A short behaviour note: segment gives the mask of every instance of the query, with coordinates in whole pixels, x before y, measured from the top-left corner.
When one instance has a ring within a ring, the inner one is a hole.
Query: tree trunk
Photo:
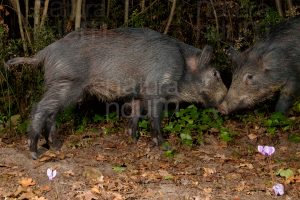
[[[100,26],[103,27],[105,26],[105,22],[106,12],[106,4],[105,0],[102,0],[101,3],[101,11],[100,18],[101,22]]]
[[[289,10],[292,11],[293,9],[293,4],[292,0],[287,0]]]
[[[86,22],[86,0],[82,0],[82,5],[81,3],[82,7],[81,10],[82,16],[81,17],[83,22]]]
[[[129,7],[129,0],[125,0],[125,7],[124,22],[125,26],[128,27],[128,21]]]
[[[109,0],[107,0],[107,5],[106,16],[108,19],[110,12],[110,7],[111,1]]]
[[[25,53],[26,55],[27,53],[27,46],[24,32],[23,27],[22,18],[22,14],[20,8],[19,0],[10,0],[12,5],[16,11],[17,13],[19,26],[21,38],[22,40],[23,49]]]
[[[28,21],[29,9],[29,0],[25,0],[25,25],[27,26],[28,25]]]
[[[141,11],[144,12],[145,8],[145,0],[141,0]]]
[[[70,20],[74,21],[75,19],[76,14],[76,10],[77,0],[71,0],[71,4],[73,4],[71,6],[72,10],[71,8]]]
[[[39,0],[35,0],[34,9],[34,32],[36,32],[40,22],[39,20],[41,19],[39,19],[40,15],[41,1]]]
[[[277,9],[280,16],[283,17],[284,16],[283,13],[281,2],[281,0],[275,0]]]
[[[200,25],[201,27],[200,18],[201,7],[200,4],[200,0],[198,0],[197,7],[197,19],[196,30],[197,28],[196,33],[196,44],[199,44],[200,38]]]
[[[173,0],[173,1],[170,13],[167,24],[164,31],[164,34],[167,34],[170,26],[173,19],[173,17],[175,13],[176,4],[176,0]]]
[[[76,8],[75,23],[75,30],[79,29],[80,28],[81,20],[81,14],[82,0],[77,0]]]
[[[47,13],[49,4],[49,0],[45,0],[44,8],[43,11],[41,20],[40,25],[40,27],[44,26],[44,23],[47,16]]]

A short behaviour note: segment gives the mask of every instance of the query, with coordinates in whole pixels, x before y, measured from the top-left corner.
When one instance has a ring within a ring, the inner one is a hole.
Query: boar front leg
[[[138,127],[138,123],[141,117],[141,115],[143,111],[143,104],[141,100],[137,99],[133,99],[131,103],[131,114],[129,124],[128,132],[134,140],[137,140],[139,138]]]
[[[296,91],[297,86],[296,82],[291,81],[287,83],[282,90],[281,90],[279,99],[277,102],[275,109],[276,112],[280,112],[284,114],[287,114],[288,111],[292,106],[295,100],[295,98],[297,91]]]

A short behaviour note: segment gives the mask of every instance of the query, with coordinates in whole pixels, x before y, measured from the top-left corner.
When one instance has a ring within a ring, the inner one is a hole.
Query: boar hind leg
[[[55,118],[59,110],[63,109],[67,106],[77,101],[82,93],[82,90],[77,87],[72,86],[72,82],[64,82],[62,83],[57,83],[49,89],[44,95],[41,101],[37,105],[32,115],[32,119],[31,124],[29,128],[29,146],[33,159],[37,159],[37,146],[39,137],[42,132],[43,128],[45,128],[45,133],[42,135],[45,137],[47,144],[52,141],[52,136],[55,130]]]
[[[292,82],[287,84],[286,85],[281,91],[279,99],[277,102],[275,109],[276,112],[280,112],[284,114],[287,114],[288,111],[292,106],[295,100],[296,88],[296,83]]]
[[[162,113],[164,102],[159,99],[153,99],[148,101],[148,113],[151,123],[151,133],[153,141],[155,144],[156,145],[161,145],[164,141],[164,139],[161,133],[161,123]]]

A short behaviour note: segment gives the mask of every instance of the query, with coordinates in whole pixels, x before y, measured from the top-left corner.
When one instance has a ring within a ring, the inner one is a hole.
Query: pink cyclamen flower
[[[266,156],[270,156],[275,152],[275,148],[272,146],[263,146],[259,145],[258,147],[258,151],[262,154]]]
[[[277,184],[272,187],[274,188],[272,188],[276,196],[282,196],[284,193],[284,186],[281,184]]]
[[[50,181],[54,179],[53,178],[57,175],[57,171],[55,170],[53,170],[49,168],[47,170],[47,175]]]

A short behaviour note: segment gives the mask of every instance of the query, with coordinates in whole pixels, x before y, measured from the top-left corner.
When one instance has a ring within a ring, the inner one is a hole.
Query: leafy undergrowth
[[[172,147],[172,152],[167,153],[161,148],[152,146],[150,136],[143,134],[136,144],[124,133],[125,125],[122,121],[117,121],[113,116],[107,121],[95,115],[93,127],[87,124],[77,132],[70,131],[69,124],[60,124],[57,142],[60,150],[48,150],[40,148],[41,157],[36,161],[30,159],[25,136],[19,137],[0,137],[0,199],[83,199],[87,200],[98,199],[181,199],[274,199],[275,195],[272,187],[278,183],[284,186],[284,199],[300,199],[300,147],[299,143],[300,117],[296,116],[285,118],[279,114],[274,113],[266,117],[261,114],[252,114],[227,118],[225,120],[212,110],[200,111],[190,107],[186,111],[182,111],[169,121],[165,121],[165,126],[169,126],[168,145]],[[180,130],[184,133],[185,127],[189,126],[191,132],[185,132],[192,137],[192,146],[184,140],[180,134],[174,130],[175,124],[180,124]],[[271,156],[265,156],[258,152],[257,145],[266,145],[273,146],[275,150]],[[221,137],[222,129],[234,134],[233,138],[229,142]],[[201,127],[193,126],[193,124],[206,123]],[[200,143],[197,134],[201,132],[201,141]],[[194,113],[193,116],[187,117],[186,113]],[[147,132],[142,129],[148,127],[141,125],[142,132]],[[200,119],[200,115],[206,117],[206,119]],[[58,173],[54,176],[54,170]]]

